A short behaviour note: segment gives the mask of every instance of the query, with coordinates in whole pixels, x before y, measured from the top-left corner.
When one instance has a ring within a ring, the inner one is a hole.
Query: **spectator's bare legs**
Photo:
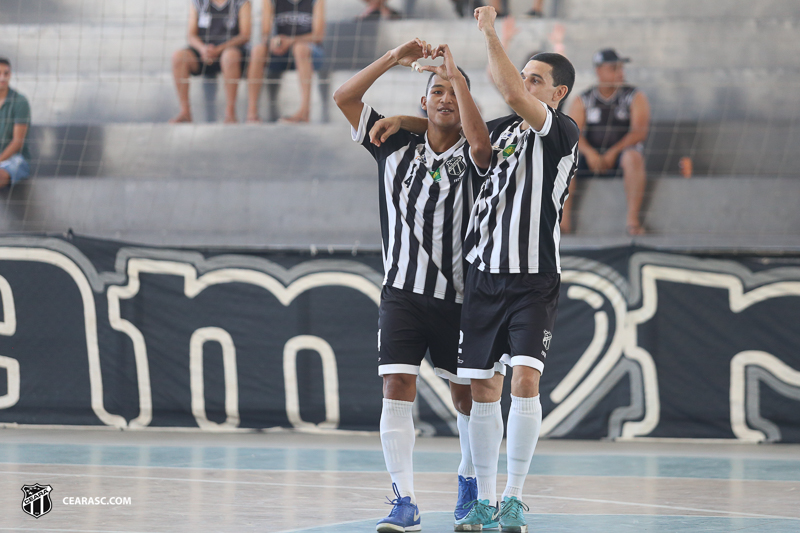
[[[236,110],[236,99],[239,83],[241,76],[241,69],[242,51],[237,47],[228,47],[222,53],[220,59],[221,68],[224,80],[226,100],[225,123],[237,123]]]
[[[263,82],[264,70],[268,57],[268,49],[267,45],[262,43],[253,47],[248,70],[248,101],[247,122],[260,122],[258,111],[258,106]]]
[[[0,188],[7,187],[10,183],[10,174],[6,171],[2,169],[0,169]]]
[[[192,117],[189,99],[189,79],[191,72],[196,71],[201,67],[196,56],[191,50],[186,49],[182,49],[175,52],[172,59],[173,69],[173,74],[180,106],[180,113],[169,121],[173,123],[192,122]]]
[[[620,163],[623,170],[624,187],[625,189],[628,207],[627,216],[627,230],[630,235],[640,235],[644,233],[644,229],[640,222],[640,218],[641,206],[643,201],[646,179],[645,161],[642,153],[634,149],[628,149],[623,152]]]
[[[310,117],[311,84],[313,75],[312,52],[311,43],[299,42],[292,45],[292,53],[294,58],[299,80],[301,93],[301,105],[299,110],[293,115],[283,120],[290,122],[308,122]]]

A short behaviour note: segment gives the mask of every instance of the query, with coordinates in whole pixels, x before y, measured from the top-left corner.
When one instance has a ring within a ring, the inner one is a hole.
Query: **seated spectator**
[[[176,51],[173,56],[173,72],[181,110],[170,122],[192,122],[192,116],[189,99],[189,75],[203,75],[207,77],[214,77],[221,71],[224,77],[226,102],[225,123],[233,123],[237,122],[235,106],[239,80],[245,70],[249,52],[249,43],[251,31],[251,5],[249,0],[193,0],[190,9],[188,35],[189,47]]]
[[[573,102],[568,114],[575,120],[581,131],[579,142],[579,157],[576,178],[591,177],[613,177],[622,175],[627,199],[627,232],[633,236],[645,233],[640,221],[640,212],[644,193],[646,178],[645,160],[643,154],[643,143],[649,133],[650,111],[647,97],[635,87],[625,83],[623,65],[630,59],[620,57],[614,49],[605,49],[596,53],[593,59],[598,83],[581,94]],[[567,232],[571,230],[570,207],[564,206],[562,228]]]
[[[323,59],[323,51],[321,46],[325,32],[325,23],[324,0],[264,0],[262,23],[262,42],[253,48],[252,59],[248,75],[249,94],[248,99],[248,122],[259,122],[258,103],[263,81],[265,63],[270,71],[280,73],[293,67],[297,70],[300,85],[301,103],[300,108],[295,114],[285,118],[281,121],[298,123],[310,121],[311,88],[314,66]]]
[[[0,187],[12,185],[28,177],[30,156],[26,140],[31,118],[30,106],[27,99],[9,86],[11,75],[11,68],[9,60],[5,58],[0,58]]]
[[[360,19],[377,18],[379,17],[385,19],[401,19],[402,15],[401,13],[392,9],[387,6],[387,0],[363,0],[367,5],[365,9],[358,18]]]

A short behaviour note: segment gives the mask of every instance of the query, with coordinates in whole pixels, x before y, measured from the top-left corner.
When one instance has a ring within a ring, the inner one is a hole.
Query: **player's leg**
[[[461,342],[458,376],[471,378],[472,407],[470,414],[469,427],[470,447],[477,479],[478,493],[475,505],[465,518],[456,522],[455,531],[473,531],[497,527],[497,466],[503,434],[503,422],[500,405],[500,398],[502,393],[504,366],[500,361],[501,355],[507,351],[506,303],[503,297],[503,286],[495,275],[483,272],[471,265],[467,272],[461,325],[463,334]]]
[[[463,519],[469,512],[477,496],[477,486],[469,439],[469,416],[472,405],[470,382],[468,378],[457,377],[460,333],[461,304],[443,301],[435,298],[429,298],[429,309],[424,321],[426,325],[426,335],[433,365],[438,376],[449,380],[452,401],[457,413],[457,423],[461,453],[461,460],[458,470],[458,494],[454,514],[456,520]]]
[[[220,59],[221,68],[224,80],[226,101],[225,118],[225,123],[237,123],[236,110],[236,101],[239,83],[241,78],[243,53],[239,47],[228,47],[222,53]]]
[[[643,202],[646,180],[646,173],[645,160],[641,150],[636,147],[632,147],[623,151],[620,160],[620,165],[622,169],[627,202],[627,219],[626,221],[628,233],[632,235],[639,235],[644,233],[644,229],[641,224],[641,207]]]
[[[379,373],[384,379],[384,395],[380,425],[380,435],[386,466],[391,477],[395,494],[394,507],[387,517],[377,523],[377,532],[415,531],[420,529],[419,510],[416,504],[413,482],[413,463],[412,459],[415,436],[412,411],[413,402],[416,395],[416,380],[419,373],[419,367],[427,349],[423,328],[419,318],[423,309],[417,302],[418,295],[390,287],[383,287],[379,312],[378,351]]]
[[[263,83],[265,65],[268,58],[268,46],[263,43],[256,45],[252,48],[247,77],[248,91],[248,101],[247,122],[260,122],[258,111],[258,105]]]
[[[299,110],[293,115],[284,120],[291,122],[308,122],[310,118],[311,87],[313,78],[312,45],[309,43],[296,43],[292,48],[292,52],[294,59],[300,87],[301,103]]]
[[[539,436],[542,420],[542,412],[539,394],[539,381],[551,343],[560,289],[560,275],[553,274],[519,274],[514,288],[508,292],[520,295],[517,305],[511,309],[509,328],[509,340],[511,351],[508,361],[513,368],[511,387],[511,405],[507,428],[507,466],[508,478],[501,502],[500,523],[502,531],[514,533],[526,533],[527,527],[523,512],[528,509],[522,501],[522,491]]]
[[[175,123],[184,122],[192,122],[192,117],[189,98],[189,79],[192,74],[200,71],[200,60],[199,55],[193,48],[187,48],[176,51],[173,55],[172,59],[173,75],[180,107],[180,113],[169,121]]]

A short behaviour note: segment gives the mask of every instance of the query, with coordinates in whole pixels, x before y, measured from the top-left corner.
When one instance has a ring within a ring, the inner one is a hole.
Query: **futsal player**
[[[420,531],[420,512],[414,495],[412,456],[415,437],[412,411],[420,365],[428,349],[437,375],[449,379],[453,402],[457,410],[462,457],[458,472],[459,488],[456,517],[461,518],[469,512],[469,503],[477,497],[468,433],[471,398],[468,378],[457,377],[457,365],[461,304],[463,297],[463,261],[462,246],[474,193],[472,186],[479,179],[476,164],[487,169],[491,154],[488,131],[469,92],[469,80],[455,64],[446,47],[432,51],[427,43],[417,39],[396,47],[351,78],[336,91],[333,98],[352,126],[352,139],[366,148],[378,163],[382,247],[385,271],[378,322],[378,372],[383,378],[383,404],[379,430],[386,464],[392,479],[395,496],[391,513],[376,525],[379,532]],[[367,135],[381,116],[361,99],[380,76],[397,65],[409,67],[420,58],[444,56],[446,66],[431,75],[420,106],[427,112],[427,134],[419,135],[404,131],[383,142]]]
[[[560,101],[566,98],[574,85],[575,71],[569,60],[557,53],[540,53],[531,58],[520,75],[504,51],[494,27],[496,12],[491,6],[475,10],[475,18],[487,44],[489,63],[495,84],[515,114],[493,125],[491,139],[495,147],[490,172],[472,211],[465,247],[470,265],[466,274],[459,377],[471,378],[473,400],[469,428],[471,448],[478,481],[478,499],[468,515],[455,526],[459,531],[476,531],[499,518],[501,531],[525,533],[528,528],[523,512],[529,508],[521,501],[522,489],[541,429],[542,411],[539,396],[539,384],[552,338],[560,287],[559,224],[568,189],[576,167],[579,130],[574,120],[556,110]],[[497,501],[496,475],[503,429],[500,401],[504,377],[500,371],[505,363],[514,368],[511,383],[511,406],[507,426],[507,457],[508,479],[499,507]]]

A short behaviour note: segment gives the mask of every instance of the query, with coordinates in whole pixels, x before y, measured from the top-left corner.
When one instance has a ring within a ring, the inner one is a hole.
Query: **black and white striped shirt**
[[[420,136],[401,129],[378,148],[369,141],[369,131],[382,116],[367,105],[363,105],[358,130],[352,129],[353,140],[361,144],[371,153],[378,163],[382,244],[385,275],[383,284],[456,303],[463,302],[463,262],[462,243],[468,226],[468,216],[475,192],[472,188],[479,178],[470,154],[469,146],[464,137],[444,153],[436,154],[427,142],[427,135]]]
[[[531,129],[521,130],[523,119],[516,114],[501,118],[489,123],[493,152],[491,168],[472,209],[465,246],[468,261],[476,265],[480,270],[492,273],[533,273],[560,272],[559,244],[562,209],[576,165],[579,129],[571,118],[543,104],[547,108],[548,116],[540,132]]]

